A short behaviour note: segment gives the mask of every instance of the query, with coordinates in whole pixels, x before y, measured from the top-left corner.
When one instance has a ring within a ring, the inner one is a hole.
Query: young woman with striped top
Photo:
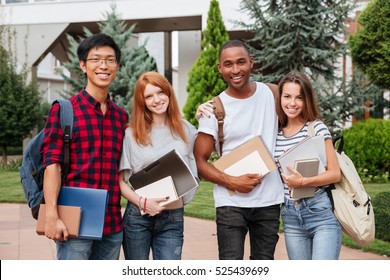
[[[292,175],[281,174],[285,185],[285,200],[281,211],[287,250],[289,259],[299,259],[303,260],[316,259],[338,259],[341,246],[341,227],[333,212],[330,200],[325,190],[329,185],[340,180],[340,171],[329,130],[325,124],[321,121],[313,90],[308,78],[302,73],[296,72],[291,72],[281,79],[279,83],[279,93],[276,110],[279,118],[280,126],[276,142],[275,159],[279,158],[282,154],[308,136],[308,122],[314,122],[314,135],[324,135],[327,162],[326,169],[324,173],[311,177],[304,177],[296,170],[291,168]],[[318,186],[314,197],[299,199],[292,199],[289,194],[291,188],[302,188],[310,186]]]

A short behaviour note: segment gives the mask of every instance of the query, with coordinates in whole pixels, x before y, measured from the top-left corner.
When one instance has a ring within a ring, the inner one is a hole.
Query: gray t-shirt
[[[195,127],[187,121],[183,120],[184,129],[189,143],[185,143],[180,137],[172,134],[169,126],[153,126],[150,137],[152,145],[142,146],[138,145],[133,136],[132,129],[127,127],[123,143],[123,148],[119,167],[119,171],[124,170],[124,178],[127,183],[132,174],[137,172],[170,151],[176,149],[190,168],[194,176],[198,178],[196,163],[193,153],[194,143],[197,135],[197,131]],[[186,204],[192,200],[196,190],[195,190],[183,196],[183,203]]]

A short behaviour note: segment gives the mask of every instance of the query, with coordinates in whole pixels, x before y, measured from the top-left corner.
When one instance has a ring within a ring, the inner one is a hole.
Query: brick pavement
[[[55,243],[43,236],[38,236],[35,232],[35,226],[36,222],[31,216],[29,208],[26,204],[10,204],[4,203],[0,205],[0,260],[55,260]],[[184,243],[182,257],[183,260],[217,260],[218,256],[216,230],[215,222],[188,217],[185,217]],[[388,257],[352,249],[343,246],[341,252],[340,259],[345,260],[390,260]],[[276,249],[275,256],[275,260],[287,260],[287,254],[285,248],[284,237],[282,233]],[[245,259],[249,259],[249,242],[246,242]],[[120,258],[123,259],[123,253]]]

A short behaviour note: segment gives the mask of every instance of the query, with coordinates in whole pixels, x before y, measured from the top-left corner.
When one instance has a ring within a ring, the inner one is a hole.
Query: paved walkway
[[[0,260],[55,260],[55,243],[43,236],[38,236],[35,232],[36,221],[31,216],[29,208],[26,204],[9,204],[5,203],[0,205]],[[218,256],[216,232],[215,222],[185,217],[185,234],[182,259],[187,260],[217,260]],[[390,260],[390,257],[381,256],[359,250],[355,250],[342,246],[340,259],[345,260]],[[275,256],[275,260],[284,260],[288,259],[285,247],[284,235],[282,233],[276,249]],[[249,259],[249,246],[247,241],[246,244],[245,259]],[[123,259],[123,253],[120,258]]]

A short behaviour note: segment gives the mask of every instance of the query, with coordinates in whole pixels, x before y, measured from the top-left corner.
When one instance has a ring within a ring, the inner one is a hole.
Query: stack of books
[[[287,166],[294,168],[304,177],[312,177],[325,172],[326,160],[325,142],[322,135],[317,135],[319,136],[308,137],[300,142],[280,156],[277,163],[280,173],[283,173],[287,175],[291,175],[290,171],[287,168]],[[308,187],[304,187],[292,188],[290,194],[291,198],[295,198],[297,199],[309,197],[313,197],[318,186],[310,186]]]
[[[199,186],[198,181],[195,176],[191,171],[189,167],[175,148],[130,177],[129,182],[136,193],[144,197],[155,198],[169,197],[168,201],[161,203],[162,206],[166,205],[180,198],[193,190]]]
[[[87,239],[100,240],[103,235],[107,201],[108,201],[108,190],[85,188],[62,186],[58,197],[57,206],[59,217],[65,224],[71,237],[76,237],[80,239]],[[45,204],[41,204],[40,207],[36,230],[39,235],[45,235],[46,211]]]

